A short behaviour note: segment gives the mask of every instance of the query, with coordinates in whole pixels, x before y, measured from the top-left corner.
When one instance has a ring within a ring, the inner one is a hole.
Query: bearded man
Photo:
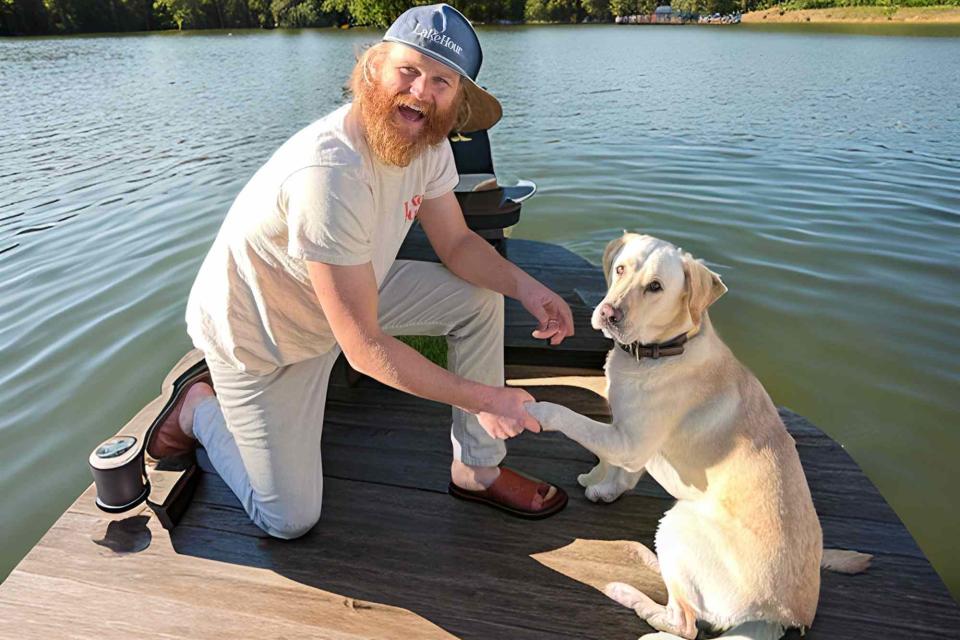
[[[329,374],[341,351],[356,370],[404,392],[453,405],[451,493],[526,517],[546,517],[565,507],[567,496],[561,490],[498,466],[505,455],[505,439],[540,426],[523,406],[534,399],[523,390],[503,386],[503,295],[517,299],[540,323],[533,335],[557,344],[574,332],[571,311],[560,297],[499,255],[488,243],[467,229],[453,190],[459,179],[447,136],[454,128],[467,131],[490,127],[500,115],[499,103],[474,82],[482,57],[477,35],[462,14],[443,4],[410,9],[388,30],[383,42],[363,53],[351,77],[354,100],[295,134],[261,167],[236,198],[196,278],[187,307],[188,333],[207,358],[214,389],[201,382],[190,387],[147,447],[153,457],[164,457],[203,444],[215,469],[235,493],[253,522],[273,537],[294,538],[306,533],[320,518],[322,492],[321,433]],[[394,259],[415,217],[420,222],[443,265]],[[446,335],[451,372],[437,366],[398,340],[395,335]]]

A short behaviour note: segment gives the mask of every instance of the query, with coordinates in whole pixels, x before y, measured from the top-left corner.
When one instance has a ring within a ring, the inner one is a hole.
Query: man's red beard
[[[428,147],[439,144],[452,130],[459,110],[460,96],[445,110],[441,111],[433,104],[422,103],[410,95],[389,95],[377,82],[364,80],[356,84],[355,102],[359,105],[363,128],[369,147],[384,163],[404,167]],[[418,133],[412,133],[397,122],[398,109],[401,105],[414,106],[422,110],[421,126]]]

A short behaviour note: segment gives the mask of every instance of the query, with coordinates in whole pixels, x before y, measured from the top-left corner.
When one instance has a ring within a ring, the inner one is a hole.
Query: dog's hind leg
[[[663,605],[658,604],[646,595],[634,587],[625,583],[617,582],[611,582],[606,585],[603,593],[616,602],[628,608],[634,609],[641,617],[645,617],[644,613],[654,613],[659,609],[666,609]]]
[[[661,605],[657,603],[637,589],[624,583],[614,582],[606,585],[604,592],[608,597],[625,606],[632,609],[653,628],[674,635],[666,637],[677,637],[690,640],[696,637],[697,633],[695,614],[690,607],[680,600],[671,595],[667,606]]]
[[[660,574],[661,570],[657,555],[650,549],[641,543],[633,541],[628,543],[633,555],[639,560],[648,568]]]
[[[718,638],[726,638],[729,640],[778,640],[784,636],[785,630],[783,626],[778,623],[769,621],[750,621],[736,626],[721,634]]]

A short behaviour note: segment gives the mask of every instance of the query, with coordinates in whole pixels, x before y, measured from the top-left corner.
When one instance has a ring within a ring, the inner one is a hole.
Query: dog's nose
[[[608,303],[604,303],[601,307],[600,312],[602,318],[607,322],[611,324],[617,324],[622,318],[622,313],[620,309],[612,306]]]

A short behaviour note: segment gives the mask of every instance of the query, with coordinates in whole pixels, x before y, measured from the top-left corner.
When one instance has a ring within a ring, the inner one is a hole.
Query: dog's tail
[[[821,568],[831,571],[846,574],[857,574],[866,571],[870,565],[873,557],[872,555],[862,553],[850,550],[834,549],[824,549],[821,562]]]

